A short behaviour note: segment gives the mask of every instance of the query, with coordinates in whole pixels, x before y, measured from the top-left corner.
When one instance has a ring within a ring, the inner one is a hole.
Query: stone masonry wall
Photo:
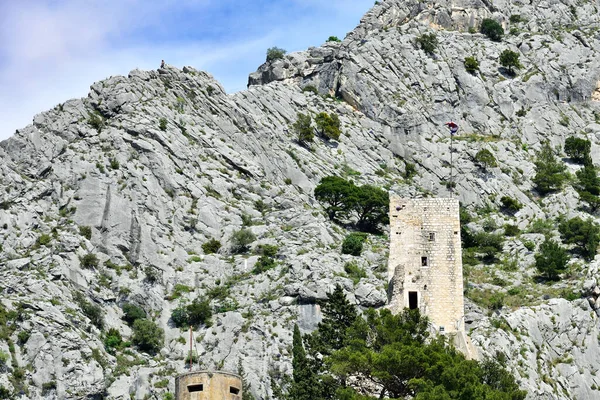
[[[390,307],[394,314],[411,305],[409,299],[409,292],[417,292],[417,305],[421,312],[429,316],[430,320],[437,329],[443,328],[444,332],[464,331],[464,309],[459,207],[458,199],[427,198],[423,199],[408,199],[392,196],[390,200],[390,250],[388,268],[388,278],[391,289]]]

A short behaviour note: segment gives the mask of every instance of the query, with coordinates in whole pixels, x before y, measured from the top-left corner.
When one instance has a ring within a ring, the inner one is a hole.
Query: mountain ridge
[[[322,176],[339,175],[363,184],[373,184],[410,197],[452,195],[450,182],[455,181],[458,198],[478,219],[470,225],[475,230],[512,223],[525,232],[537,218],[552,219],[563,213],[598,218],[579,210],[582,202],[573,186],[542,198],[532,188],[535,152],[547,138],[556,147],[570,134],[590,139],[593,162],[600,160],[600,108],[591,98],[600,77],[599,48],[597,2],[536,2],[520,4],[478,2],[405,2],[386,0],[375,6],[341,43],[330,43],[265,64],[249,77],[249,89],[229,95],[209,74],[189,67],[130,72],[129,77],[112,77],[92,85],[88,98],[70,100],[34,117],[34,123],[0,144],[0,236],[0,267],[3,307],[21,313],[8,337],[14,345],[0,340],[0,350],[11,355],[0,384],[29,398],[142,397],[166,391],[155,383],[184,370],[187,347],[169,316],[183,298],[188,302],[221,287],[225,294],[211,303],[216,312],[213,325],[199,329],[197,347],[205,367],[236,371],[240,361],[258,398],[273,394],[269,382],[290,371],[291,328],[296,321],[307,332],[320,318],[316,303],[337,283],[342,285],[351,301],[365,308],[386,305],[387,237],[372,235],[361,258],[340,254],[338,248],[348,230],[329,221],[312,193]],[[524,242],[539,246],[545,235],[526,232],[505,242],[502,258],[517,264],[517,270],[475,264],[466,274],[471,290],[466,312],[473,342],[487,355],[501,350],[531,398],[592,398],[600,383],[591,372],[599,355],[597,318],[588,300],[597,285],[598,257],[589,263],[575,257],[573,277],[549,286],[534,282],[533,253]],[[125,302],[141,306],[165,331],[165,342],[157,358],[134,349],[115,356],[104,351],[103,334],[84,313],[75,292],[102,309],[105,328],[116,328],[128,339],[132,329],[121,319]],[[299,113],[314,115],[322,112],[338,114],[343,133],[339,141],[317,140],[306,147],[298,143],[292,126]],[[278,245],[277,267],[262,274],[251,273],[259,254],[235,255],[231,248],[234,232],[249,228],[257,238],[251,248],[264,244]],[[521,309],[486,312],[482,295],[518,289],[531,293],[516,296]],[[499,44],[468,30],[486,16],[498,19],[509,32]],[[513,78],[500,71],[497,58],[504,47],[519,51],[524,68]],[[438,49],[432,56],[419,49],[414,39],[432,31],[439,39]],[[524,206],[514,217],[501,211],[500,196],[515,198]],[[493,153],[499,167],[482,168],[474,158],[482,148]],[[354,283],[343,266],[354,261],[368,276]],[[471,76],[463,66],[466,55],[480,59],[480,72]],[[205,254],[201,245],[214,238],[223,245],[218,254]],[[461,127],[452,144],[443,123],[455,119]],[[98,257],[98,266],[83,268],[80,259],[91,253]],[[560,299],[562,289],[582,294],[575,300]],[[191,289],[172,300],[177,284]],[[510,23],[515,8],[526,22]],[[22,343],[17,337],[22,331],[31,335]],[[81,233],[84,226],[91,229],[90,238]],[[13,373],[24,368],[21,382]],[[313,85],[319,94],[301,90]],[[411,163],[417,176],[407,177]],[[569,162],[572,174],[580,167]]]

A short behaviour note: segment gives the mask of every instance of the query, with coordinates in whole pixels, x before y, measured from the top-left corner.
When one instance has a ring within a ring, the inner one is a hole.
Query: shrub
[[[87,301],[82,293],[77,292],[73,295],[73,299],[78,305],[81,309],[84,315],[89,318],[91,323],[99,329],[102,329],[104,324],[102,308],[99,306]]]
[[[483,19],[481,24],[480,31],[483,34],[493,41],[497,41],[497,42],[501,41],[502,37],[504,34],[504,30],[500,24],[496,21],[492,19]]]
[[[115,351],[122,345],[122,338],[120,332],[114,328],[110,328],[106,334],[104,340],[104,345],[107,352],[114,355]]]
[[[311,126],[312,122],[310,115],[306,115],[298,112],[296,122],[291,126],[296,135],[297,139],[300,143],[306,143],[314,141],[314,132]]]
[[[115,170],[120,168],[120,164],[116,158],[111,158],[109,161],[111,170],[112,169]]]
[[[96,255],[92,253],[88,253],[82,257],[80,257],[80,263],[82,268],[92,269],[93,268],[97,268],[98,264],[98,259]]]
[[[147,281],[152,284],[156,283],[160,278],[160,271],[156,268],[149,266],[148,266],[144,268],[144,271],[146,278]]]
[[[271,257],[266,255],[262,255],[257,261],[254,266],[252,272],[254,274],[258,274],[269,270],[275,267],[277,265],[276,264],[275,260]]]
[[[318,90],[315,86],[311,85],[308,85],[302,88],[303,93],[304,92],[309,92],[314,94],[317,95],[319,94]]]
[[[498,166],[495,158],[493,154],[487,149],[480,149],[476,154],[474,159],[477,164],[482,168],[485,169]]]
[[[567,155],[575,161],[582,164],[586,164],[591,163],[590,155],[591,147],[591,141],[571,136],[565,140],[564,150]]]
[[[597,252],[598,245],[600,240],[600,226],[594,222],[591,218],[584,220],[579,217],[576,217],[569,220],[563,220],[559,225],[559,230],[563,242],[570,244],[575,244],[579,246],[578,252],[587,260],[589,261],[593,260]]]
[[[99,134],[103,128],[105,124],[104,118],[102,116],[99,112],[96,111],[92,113],[88,113],[88,118],[87,123],[95,129],[96,129]]]
[[[471,74],[475,74],[479,69],[479,64],[478,60],[474,57],[466,57],[464,60],[464,65],[467,72]]]
[[[271,62],[278,59],[282,59],[286,53],[286,50],[276,47],[272,47],[267,50],[266,59],[267,62]]]
[[[516,236],[520,233],[520,229],[517,227],[519,226],[507,224],[504,228],[505,230],[504,232],[505,236]]]
[[[216,239],[212,238],[206,242],[202,244],[201,248],[205,254],[209,254],[218,253],[221,247],[221,242]]]
[[[339,140],[340,134],[341,134],[339,117],[335,113],[329,114],[321,111],[315,118],[316,129],[320,134],[328,139]]]
[[[536,159],[534,163],[536,167],[536,174],[532,180],[538,192],[543,195],[560,189],[567,177],[565,173],[566,167],[555,155],[548,141],[546,141],[542,146],[541,150],[537,154]]]
[[[409,180],[411,180],[413,177],[417,175],[416,165],[414,163],[406,162],[405,163],[405,170],[403,174],[404,179]]]
[[[167,119],[163,117],[159,119],[159,129],[162,131],[166,131],[167,127]]]
[[[125,303],[122,307],[123,315],[122,319],[130,326],[132,326],[136,320],[146,318],[147,315],[144,309],[132,303]]]
[[[341,40],[336,36],[330,36],[327,40],[327,42],[341,42]]]
[[[426,53],[430,55],[434,53],[438,45],[438,41],[436,36],[433,32],[429,34],[424,34],[417,38],[416,42],[422,50]]]
[[[522,22],[523,20],[520,15],[521,14],[512,14],[509,19],[510,23],[515,24]]]
[[[182,304],[174,310],[171,315],[171,319],[176,327],[184,327],[189,326],[198,327],[204,324],[208,325],[212,316],[212,311],[209,300],[198,296],[195,300],[186,305]]]
[[[238,254],[247,252],[249,249],[249,245],[256,240],[256,236],[254,234],[251,230],[243,228],[233,233],[231,240],[232,250],[233,252]]]
[[[43,396],[48,396],[52,391],[56,390],[57,386],[57,385],[56,381],[50,381],[42,384],[42,390],[41,392]]]
[[[492,261],[496,259],[497,255],[501,253],[503,249],[504,237],[498,234],[494,234],[485,232],[479,232],[472,236],[472,240],[473,242],[471,247],[475,247],[477,252],[482,255],[485,261]]]
[[[20,331],[17,336],[18,342],[21,345],[25,344],[29,339],[31,335],[32,334],[28,331],[25,330],[21,331]]]
[[[567,263],[569,258],[567,252],[557,243],[551,240],[547,239],[540,245],[539,253],[535,255],[535,265],[538,271],[549,279],[554,280],[558,279],[560,273],[566,269]]]
[[[137,319],[133,325],[133,329],[132,342],[141,350],[154,353],[162,348],[164,340],[164,331],[152,321],[147,319]]]
[[[38,237],[36,242],[38,246],[46,246],[51,243],[52,238],[50,235],[46,234],[42,234],[42,235]]]
[[[344,270],[348,276],[352,280],[355,285],[360,281],[360,279],[368,277],[364,269],[359,266],[356,262],[352,261],[351,262],[347,262],[344,266]]]
[[[512,75],[514,74],[514,68],[518,68],[522,67],[519,61],[519,54],[506,48],[500,55],[499,58],[500,65],[506,68],[508,68],[508,72]]]
[[[270,257],[275,257],[279,249],[278,246],[269,244],[262,244],[257,246],[256,253],[262,255],[264,255]]]
[[[520,203],[515,199],[512,198],[508,196],[503,196],[501,199],[502,207],[506,210],[511,212],[514,213],[518,212],[523,207],[521,203]]]
[[[358,256],[362,253],[363,245],[366,239],[366,234],[362,233],[353,232],[346,236],[342,244],[342,254],[349,254],[354,256]]]
[[[92,230],[90,226],[80,226],[79,228],[79,232],[81,236],[85,237],[86,239],[91,240],[92,234]]]

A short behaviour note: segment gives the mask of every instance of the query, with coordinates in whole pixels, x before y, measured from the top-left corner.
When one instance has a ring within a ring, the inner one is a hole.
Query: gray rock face
[[[386,0],[375,6],[341,43],[328,43],[262,66],[249,77],[249,90],[229,95],[209,74],[190,68],[132,72],[126,77],[114,77],[92,85],[88,98],[68,101],[34,117],[33,123],[0,144],[0,287],[3,307],[18,314],[9,332],[14,351],[0,339],[0,350],[14,357],[0,375],[0,384],[22,398],[149,397],[174,389],[167,379],[186,368],[188,333],[173,326],[170,315],[180,304],[207,295],[215,312],[212,325],[195,331],[193,345],[203,368],[236,371],[241,364],[258,399],[272,395],[270,380],[291,371],[291,333],[295,322],[306,332],[315,328],[322,317],[318,304],[339,283],[351,301],[362,307],[382,307],[387,302],[384,273],[387,260],[387,236],[371,236],[361,258],[339,254],[346,230],[328,220],[312,191],[323,176],[338,175],[412,196],[448,196],[451,180],[464,206],[498,208],[501,196],[510,196],[524,205],[517,214],[490,217],[497,226],[510,223],[525,230],[534,219],[581,215],[579,195],[572,188],[539,201],[531,191],[534,153],[545,139],[559,146],[569,134],[585,135],[592,143],[592,156],[600,153],[599,103],[592,96],[600,79],[598,17],[592,3],[534,1],[530,4],[479,1],[429,2]],[[503,350],[531,398],[594,398],[593,360],[597,359],[597,262],[580,264],[576,284],[587,300],[569,302],[556,299],[501,315],[506,324],[495,323],[476,306],[467,313],[475,344],[485,353]],[[133,332],[122,319],[124,302],[140,305],[165,332],[164,346],[156,357],[132,347],[113,356],[104,347],[105,334],[93,325],[76,293],[103,312],[104,332],[115,328],[128,341]],[[340,117],[343,133],[338,143],[318,139],[308,147],[298,145],[291,125],[300,113],[315,115],[320,112],[335,113]],[[518,274],[500,271],[497,278],[524,285],[533,280],[534,249],[545,239],[540,233],[528,233],[506,243],[504,256],[514,258]],[[467,32],[484,18],[495,18],[510,33],[501,44]],[[259,257],[252,252],[260,244],[278,245],[277,267],[264,272],[252,272]],[[499,67],[498,54],[507,47],[520,53],[522,67],[514,78]],[[232,235],[244,226],[256,236],[249,254],[232,254]],[[434,55],[428,55],[414,45],[417,36],[435,32],[440,43]],[[495,154],[499,166],[483,169],[473,161],[476,153],[484,148]],[[356,260],[367,278],[348,277],[343,265]],[[480,72],[471,76],[462,63],[468,55],[480,61]],[[201,246],[212,238],[223,245],[216,254],[205,254]],[[457,120],[461,129],[452,142],[443,123]],[[98,263],[85,268],[81,260],[92,252]],[[416,176],[404,180],[408,164],[416,165]],[[21,381],[11,380],[17,367],[24,369]],[[476,283],[474,289],[498,288],[492,283]],[[519,13],[523,22],[510,23],[510,15]],[[302,89],[313,85],[320,95]]]

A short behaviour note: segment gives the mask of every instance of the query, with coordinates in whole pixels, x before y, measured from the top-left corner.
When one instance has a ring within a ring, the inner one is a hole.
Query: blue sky
[[[31,122],[34,115],[70,98],[86,96],[92,83],[112,75],[125,75],[134,68],[157,69],[161,59],[180,68],[187,65],[210,72],[219,80],[229,93],[245,89],[248,74],[264,62],[266,49],[273,46],[281,47],[291,52],[322,44],[328,37],[334,35],[342,38],[358,24],[361,17],[374,4],[373,0],[174,0],[0,0],[0,141]]]

